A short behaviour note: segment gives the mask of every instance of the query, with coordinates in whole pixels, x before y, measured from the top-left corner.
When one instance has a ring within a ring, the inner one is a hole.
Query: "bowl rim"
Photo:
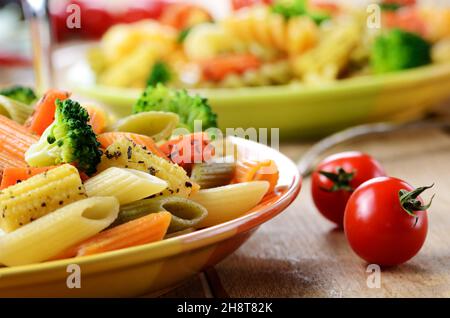
[[[7,267],[0,267],[0,278],[29,274],[46,271],[50,271],[65,267],[71,264],[76,264],[80,266],[101,262],[106,262],[116,260],[123,257],[128,257],[140,254],[143,256],[146,251],[144,258],[126,265],[118,265],[105,269],[96,269],[88,273],[93,273],[114,268],[134,265],[144,262],[149,262],[180,254],[211,245],[258,227],[282,212],[292,203],[299,194],[302,184],[302,178],[294,162],[281,152],[270,147],[253,141],[235,137],[229,137],[233,143],[242,144],[252,144],[256,147],[268,148],[277,154],[286,164],[291,165],[286,170],[292,172],[292,182],[288,185],[288,189],[274,202],[255,211],[251,212],[233,220],[193,232],[151,243],[93,255],[17,266]],[[178,248],[182,245],[182,249]]]

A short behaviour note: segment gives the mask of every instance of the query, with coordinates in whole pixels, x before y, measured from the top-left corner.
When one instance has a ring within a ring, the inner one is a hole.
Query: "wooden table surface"
[[[351,251],[343,233],[337,230],[317,212],[311,199],[309,178],[305,180],[299,197],[285,212],[262,226],[239,250],[212,269],[192,279],[162,297],[450,297],[450,134],[435,130],[391,134],[387,137],[367,138],[334,148],[331,152],[347,150],[360,150],[370,153],[380,161],[390,175],[401,178],[416,186],[435,184],[434,191],[436,196],[432,206],[429,210],[429,233],[425,244],[419,254],[407,263],[381,272],[381,287],[372,289],[367,286],[367,280],[370,274],[366,272],[367,264],[361,260]],[[296,162],[310,145],[306,143],[281,144],[281,150]],[[428,198],[432,192],[423,196]]]

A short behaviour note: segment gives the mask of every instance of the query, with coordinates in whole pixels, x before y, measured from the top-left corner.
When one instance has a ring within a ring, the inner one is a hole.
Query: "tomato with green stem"
[[[345,207],[349,198],[352,193],[358,186],[366,181],[379,176],[384,176],[385,172],[380,163],[370,156],[360,152],[353,151],[351,152],[345,152],[332,155],[324,159],[316,168],[311,177],[311,188],[313,200],[318,210],[324,217],[342,227]]]
[[[368,181],[358,187],[351,196],[346,207],[344,219],[344,231],[350,245],[356,254],[369,263],[373,263],[382,266],[392,266],[401,264],[407,261],[417,254],[425,242],[428,226],[427,210],[431,204],[433,196],[428,204],[424,204],[420,196],[425,191],[434,185],[416,188],[399,179],[390,177],[380,177]]]

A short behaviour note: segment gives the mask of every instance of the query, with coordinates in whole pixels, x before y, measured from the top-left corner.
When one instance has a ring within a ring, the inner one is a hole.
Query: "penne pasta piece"
[[[30,146],[38,141],[38,138],[30,133],[26,128],[14,121],[4,116],[0,115],[0,133],[1,137],[0,142],[0,168],[13,167],[27,167],[27,163],[25,162],[24,155]]]
[[[207,217],[208,212],[203,206],[188,199],[172,196],[167,197],[151,198],[138,201],[121,207],[121,209],[117,219],[112,226],[125,223],[148,214],[162,211],[166,211],[172,213],[172,219],[168,231],[168,233],[184,230],[191,227],[194,227]]]
[[[165,235],[171,219],[171,214],[167,212],[160,212],[148,215],[107,230],[96,235],[78,244],[67,249],[55,257],[56,259],[97,254],[104,252],[116,250],[128,247],[136,246],[161,240]]]
[[[105,149],[107,148],[117,140],[125,138],[130,140],[136,144],[141,146],[145,148],[145,149],[162,158],[169,160],[162,150],[158,147],[152,138],[148,136],[138,134],[122,132],[107,132],[101,134],[97,136],[97,138],[102,147]]]
[[[23,124],[31,114],[33,110],[32,106],[22,103],[0,95],[0,114],[10,118],[20,124]]]
[[[9,187],[24,181],[34,176],[47,171],[56,167],[57,166],[50,166],[48,167],[40,167],[36,168],[30,167],[8,167],[3,170],[3,174],[1,180],[0,186],[0,190],[2,190]]]
[[[65,164],[27,179],[27,180],[0,191],[0,227],[6,232],[10,232],[43,216],[63,206],[78,200],[86,198],[86,194],[77,169],[71,165]]]
[[[106,113],[103,109],[98,106],[92,105],[83,105],[83,106],[87,111],[89,115],[89,123],[92,127],[92,128],[96,135],[103,133],[108,124],[108,117]]]
[[[67,248],[96,234],[110,225],[117,216],[119,209],[119,204],[116,198],[112,197],[94,197],[75,202],[59,209],[13,232],[0,237],[0,263],[9,266],[24,265],[48,260]]]
[[[210,189],[201,190],[197,193],[191,196],[190,199],[198,203],[206,208],[208,212],[208,216],[195,227],[198,228],[213,226],[239,217],[251,209],[259,203],[267,192],[269,188],[269,183],[266,181],[254,181],[252,182],[239,183]]]
[[[272,192],[275,188],[277,184],[279,176],[278,168],[273,160],[253,161],[248,160],[238,162],[236,166],[236,171],[234,179],[234,183],[239,183],[253,181],[269,181],[270,185],[268,192]]]
[[[103,171],[85,182],[84,185],[88,196],[115,196],[121,205],[136,201],[160,192],[167,188],[167,182],[156,177],[148,173],[132,169],[112,167]]]
[[[56,108],[56,100],[61,100],[62,101],[70,97],[70,93],[54,89],[48,90],[36,104],[32,115],[25,124],[29,131],[40,136],[45,130],[54,120],[54,116]]]
[[[202,163],[200,164],[195,164],[191,172],[191,179],[199,185],[201,189],[205,189],[228,185],[234,177],[235,167],[235,163]]]
[[[159,111],[149,111],[128,116],[118,121],[113,125],[112,130],[122,132],[129,132],[149,136],[157,142],[161,140],[166,139],[171,136],[172,132],[177,126],[179,122],[179,116],[174,113]]]
[[[168,188],[162,191],[162,195],[173,195],[187,198],[194,188],[194,184],[187,175],[186,171],[179,166],[162,158],[155,155],[151,152],[143,147],[134,143],[125,137],[117,140],[106,149],[102,158],[101,162],[97,168],[99,172],[111,167],[122,167],[134,169],[146,172],[168,182]]]

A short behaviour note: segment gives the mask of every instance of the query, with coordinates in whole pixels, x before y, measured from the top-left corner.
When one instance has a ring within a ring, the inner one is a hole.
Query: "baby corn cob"
[[[143,147],[134,143],[130,139],[122,138],[117,140],[107,148],[103,155],[102,160],[96,170],[103,171],[110,167],[116,167],[129,168],[144,171],[168,182],[168,188],[156,195],[174,195],[182,197],[188,197],[195,185],[188,177],[184,169],[177,165],[155,155]]]
[[[68,164],[66,164],[35,176],[13,186],[7,188],[0,192],[0,227],[6,232],[10,232],[63,206],[86,197],[85,191],[78,172],[76,168]]]

